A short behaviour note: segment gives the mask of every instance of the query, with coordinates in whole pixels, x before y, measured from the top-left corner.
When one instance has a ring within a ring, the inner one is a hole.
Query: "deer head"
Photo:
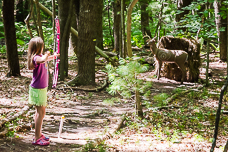
[[[154,39],[149,39],[147,43],[149,46],[154,46],[156,42],[156,37],[152,38]]]

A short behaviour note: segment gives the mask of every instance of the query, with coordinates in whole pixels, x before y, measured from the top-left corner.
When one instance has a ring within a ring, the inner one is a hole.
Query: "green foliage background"
[[[210,8],[211,9],[201,10],[202,6],[208,2],[213,4],[214,0],[198,0],[194,2],[190,5],[186,7],[181,11],[178,11],[177,8],[176,0],[167,0],[162,2],[164,2],[164,6],[162,20],[162,27],[160,31],[161,36],[168,35],[172,35],[182,37],[189,35],[192,37],[195,37],[197,32],[203,23],[202,32],[199,33],[199,38],[210,38],[217,39],[217,34],[215,26],[215,18],[214,9]],[[114,17],[112,12],[113,10],[112,4],[115,0],[104,0],[103,17],[103,28],[104,42],[104,46],[112,46],[113,40],[113,35],[112,37],[113,29],[113,19]],[[143,45],[143,36],[141,30],[141,14],[140,3],[138,2],[134,8],[132,14],[132,45],[140,47]],[[159,1],[151,0],[149,3],[147,10],[149,14],[150,22],[150,31],[154,37],[158,21],[158,15],[163,4]],[[41,10],[41,16],[43,23],[43,27],[45,39],[45,45],[49,48],[53,48],[53,42],[52,21],[50,16],[45,13]],[[27,44],[30,38],[27,32],[26,33],[27,29],[24,23],[15,23],[17,30],[17,39],[19,46],[24,47],[25,44]],[[195,12],[195,14],[190,13],[187,15],[178,23],[175,20],[176,14],[180,13],[185,10],[190,10],[190,12]],[[41,3],[50,10],[52,10],[51,0],[40,0],[40,4]],[[3,22],[0,22],[0,39],[4,38]],[[222,6],[220,14],[224,18],[226,18],[226,14],[227,8]],[[187,28],[186,32],[176,30],[179,27],[183,27]],[[37,35],[36,31],[34,26],[32,26],[33,34]],[[202,23],[202,15],[207,19]],[[126,8],[131,1],[127,0],[126,3]],[[208,17],[210,12],[210,19]],[[225,0],[224,3],[228,3]],[[125,18],[126,16],[126,10],[125,12]],[[1,7],[0,12],[2,12]],[[126,23],[126,17],[125,20]]]

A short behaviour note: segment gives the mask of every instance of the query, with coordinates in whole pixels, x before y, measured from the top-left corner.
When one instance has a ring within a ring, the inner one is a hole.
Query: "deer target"
[[[154,54],[158,64],[156,72],[158,81],[160,77],[161,65],[162,67],[162,62],[167,62],[176,63],[179,68],[181,69],[182,73],[181,83],[182,85],[186,75],[186,70],[185,63],[188,57],[188,53],[182,50],[171,50],[167,49],[157,48],[156,43],[155,45],[156,40],[155,38],[148,40],[148,43],[150,47],[150,49],[153,53]]]
[[[160,60],[164,61],[168,61],[170,58],[172,54],[170,51],[166,52],[167,51],[160,51],[162,52],[158,52],[158,56],[157,56]]]

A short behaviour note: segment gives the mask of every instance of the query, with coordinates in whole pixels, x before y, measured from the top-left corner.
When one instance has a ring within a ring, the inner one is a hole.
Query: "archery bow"
[[[60,28],[59,21],[58,17],[55,18],[56,30],[57,28],[56,32],[56,36],[55,36],[57,43],[57,49],[58,50],[54,49],[55,53],[55,54],[59,54],[60,52]],[[57,57],[56,56],[55,63],[55,67],[53,77],[53,83],[52,88],[56,88],[58,77],[58,72],[59,68],[58,67],[60,59]],[[55,48],[56,44],[54,44],[54,46]]]

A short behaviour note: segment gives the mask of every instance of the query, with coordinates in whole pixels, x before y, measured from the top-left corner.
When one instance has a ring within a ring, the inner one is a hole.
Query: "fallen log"
[[[4,128],[4,130],[0,132],[0,137],[2,137],[6,136],[6,135],[8,132],[8,128]]]
[[[13,116],[9,118],[5,118],[0,121],[0,130],[6,122],[10,122],[17,119],[19,117],[28,111],[32,106],[33,105],[28,105],[30,106],[25,106],[22,110],[15,114]]]

